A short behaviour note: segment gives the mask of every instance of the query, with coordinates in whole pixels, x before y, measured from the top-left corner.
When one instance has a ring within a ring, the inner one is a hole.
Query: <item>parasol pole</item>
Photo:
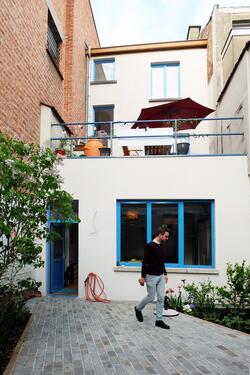
[[[176,118],[174,123],[175,133],[175,151],[177,155],[177,120]]]

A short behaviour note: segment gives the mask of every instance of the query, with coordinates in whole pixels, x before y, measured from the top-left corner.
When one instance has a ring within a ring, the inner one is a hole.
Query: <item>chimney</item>
[[[192,25],[190,26],[189,26],[187,34],[187,40],[195,40],[199,39],[200,32],[201,28],[201,26]]]

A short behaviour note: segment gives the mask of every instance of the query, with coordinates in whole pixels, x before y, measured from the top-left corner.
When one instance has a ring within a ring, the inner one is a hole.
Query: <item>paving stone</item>
[[[11,375],[110,375],[114,374],[125,375],[147,375],[151,374],[164,375],[210,375],[249,375],[249,365],[248,360],[250,348],[250,339],[248,335],[222,327],[181,314],[177,317],[166,319],[171,328],[168,332],[154,327],[154,304],[147,306],[144,313],[144,323],[138,323],[134,315],[134,302],[113,302],[109,304],[91,303],[75,298],[53,297],[49,296],[35,301],[32,306],[33,318],[32,323],[12,371]]]

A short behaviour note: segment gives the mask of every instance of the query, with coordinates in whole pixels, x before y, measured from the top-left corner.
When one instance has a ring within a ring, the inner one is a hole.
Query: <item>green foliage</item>
[[[246,307],[249,307],[250,303],[250,266],[247,266],[243,260],[242,264],[235,263],[234,265],[228,262],[227,269],[227,285],[222,287],[218,287],[219,300],[223,306],[228,308],[236,314]]]
[[[179,291],[177,295],[175,294],[173,289],[168,289],[166,292],[165,298],[164,301],[164,308],[167,309],[173,309],[182,312],[183,310],[183,300],[182,296],[181,287],[177,287],[179,288]]]
[[[194,309],[194,315],[197,315],[202,318],[210,314],[214,310],[216,302],[216,288],[212,283],[210,279],[206,281],[200,282],[197,284],[193,283],[189,284],[183,286],[187,294],[187,301]]]
[[[28,318],[29,312],[25,305],[24,301],[19,292],[18,286],[10,285],[0,285],[0,325],[1,329],[0,342],[0,347],[3,347],[5,344],[9,334],[15,325],[21,322],[26,320]]]
[[[50,148],[42,150],[35,144],[26,144],[18,140],[8,138],[8,137],[0,133],[0,205],[1,209],[0,214],[0,285],[5,284],[16,285],[18,273],[25,265],[29,265],[35,268],[43,266],[43,262],[41,258],[42,245],[42,241],[48,238],[49,233],[47,223],[48,207],[53,207],[56,217],[67,222],[75,218],[72,209],[72,197],[65,191],[61,190],[61,179],[58,172],[55,168],[58,160]]]
[[[227,285],[217,288],[218,293],[219,301],[224,308],[228,309],[229,313],[223,320],[223,323],[229,327],[241,329],[245,326],[247,326],[246,321],[248,320],[250,308],[250,266],[247,266],[244,260],[241,264],[235,263],[234,265],[228,262],[227,269]]]

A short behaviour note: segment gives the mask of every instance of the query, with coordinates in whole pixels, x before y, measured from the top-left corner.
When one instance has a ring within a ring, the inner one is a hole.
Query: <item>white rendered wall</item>
[[[74,195],[74,199],[79,199],[79,213],[81,220],[79,227],[79,296],[84,297],[84,281],[89,272],[95,272],[103,279],[108,297],[114,300],[137,300],[145,295],[145,288],[140,287],[137,281],[140,276],[140,272],[113,272],[116,265],[116,199],[215,199],[215,266],[219,273],[208,276],[217,284],[223,284],[225,280],[226,263],[245,260],[250,261],[249,249],[250,241],[249,184],[247,174],[247,157],[238,157],[198,157],[120,158],[102,158],[66,159],[61,167],[61,172],[64,179],[64,188]],[[169,272],[169,287],[175,288],[180,284],[180,280],[184,278],[188,281],[207,279],[208,275],[198,274],[173,273]]]
[[[137,119],[142,108],[154,106],[165,103],[163,102],[150,102],[151,96],[151,63],[163,63],[180,62],[180,98],[190,97],[199,103],[206,106],[208,105],[207,83],[207,51],[204,49],[194,49],[162,51],[153,52],[116,55],[109,56],[115,59],[115,79],[118,83],[104,84],[90,84],[89,95],[89,122],[94,121],[94,115],[93,106],[104,105],[114,105],[114,121],[133,121]],[[199,143],[192,138],[193,142],[193,148],[191,143],[191,149],[193,153],[208,152],[208,138]],[[118,129],[121,129],[121,134],[125,130],[131,129],[132,124],[127,125],[115,125],[115,135],[121,135]],[[210,127],[205,122],[197,126],[196,133],[207,133]],[[94,59],[98,58],[92,58],[90,65],[90,80],[93,81],[93,75]]]

